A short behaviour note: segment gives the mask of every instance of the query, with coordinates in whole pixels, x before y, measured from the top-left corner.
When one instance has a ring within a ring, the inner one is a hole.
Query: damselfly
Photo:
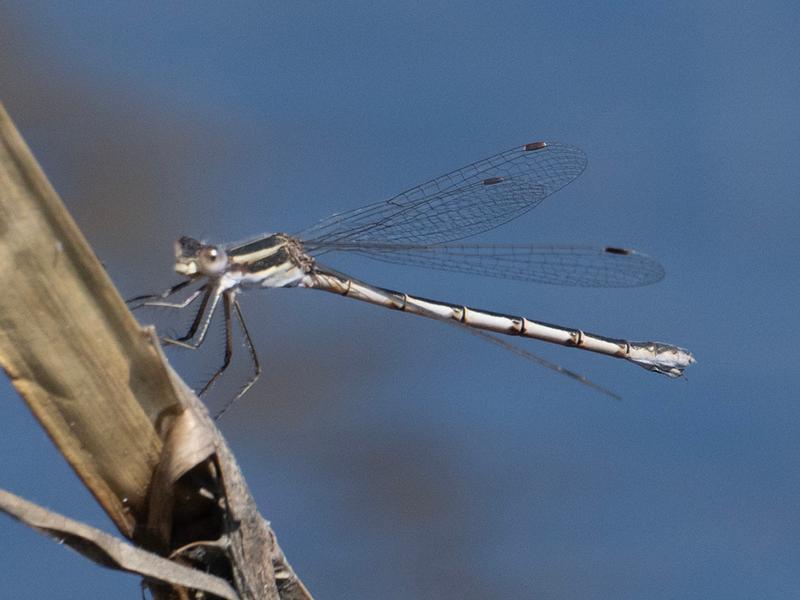
[[[411,189],[391,199],[332,216],[297,234],[273,233],[241,244],[221,245],[208,244],[182,236],[175,244],[175,271],[188,278],[158,295],[141,296],[130,300],[135,309],[144,305],[183,309],[202,299],[188,332],[177,338],[165,338],[165,342],[195,349],[202,344],[221,299],[225,325],[225,354],[222,364],[199,393],[203,394],[229,366],[233,353],[233,318],[239,322],[255,371],[248,382],[217,416],[224,412],[254,384],[262,370],[236,296],[239,291],[252,288],[303,287],[327,291],[393,309],[463,325],[470,330],[543,365],[613,395],[579,375],[500,340],[486,332],[528,337],[624,359],[648,370],[676,378],[695,360],[688,350],[658,342],[635,342],[604,337],[586,331],[424,298],[371,285],[319,264],[319,256],[336,251],[347,251],[381,261],[518,280],[575,286],[622,287],[647,285],[661,279],[665,273],[658,261],[636,251],[613,247],[455,244],[451,243],[494,228],[525,213],[579,176],[586,166],[586,157],[580,149],[560,143],[533,142],[498,154]],[[197,280],[202,285],[178,303],[168,299]]]

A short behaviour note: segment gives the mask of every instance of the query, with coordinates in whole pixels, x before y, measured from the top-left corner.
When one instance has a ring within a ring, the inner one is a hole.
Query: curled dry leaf
[[[93,561],[111,569],[129,572],[168,584],[206,592],[230,600],[238,600],[239,596],[225,580],[181,565],[141,549],[99,530],[46,509],[4,490],[0,490],[0,509],[17,520],[67,545]]]

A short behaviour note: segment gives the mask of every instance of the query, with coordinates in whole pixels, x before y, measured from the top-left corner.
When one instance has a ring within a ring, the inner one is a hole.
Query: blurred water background
[[[792,2],[731,3],[389,2],[6,3],[0,5],[0,97],[124,296],[159,290],[171,284],[171,243],[181,233],[218,241],[241,240],[268,231],[296,231],[331,213],[388,197],[417,183],[514,145],[541,139],[569,142],[586,150],[590,166],[579,180],[518,221],[479,238],[486,242],[592,243],[631,246],[660,258],[668,272],[661,284],[636,290],[577,290],[497,281],[352,260],[328,261],[378,285],[634,339],[657,339],[689,347],[699,359],[684,381],[671,381],[607,358],[522,340],[525,347],[612,388],[625,398],[618,403],[444,325],[301,289],[255,292],[241,298],[266,371],[258,385],[221,423],[294,568],[318,598],[498,598],[788,598],[800,595],[797,351],[800,46],[797,8]],[[111,526],[5,380],[0,391],[0,487],[111,531]],[[103,570],[6,518],[0,520],[0,579],[7,598],[138,598],[136,578]],[[214,344],[200,355],[172,354],[188,382],[200,384],[221,358]]]

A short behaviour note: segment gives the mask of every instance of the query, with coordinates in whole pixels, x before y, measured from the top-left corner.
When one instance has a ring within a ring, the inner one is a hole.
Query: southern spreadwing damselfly
[[[220,416],[255,383],[262,370],[236,295],[241,291],[254,288],[302,287],[326,291],[389,308],[454,323],[540,364],[609,394],[614,394],[583,377],[498,338],[490,333],[527,337],[625,359],[648,370],[676,378],[695,360],[686,349],[659,342],[637,342],[600,336],[577,329],[425,298],[371,285],[322,265],[317,259],[332,252],[349,252],[386,262],[502,278],[572,286],[611,287],[643,286],[658,281],[665,275],[660,264],[648,256],[625,248],[564,245],[466,244],[459,241],[494,228],[535,208],[547,197],[577,178],[587,165],[582,150],[562,143],[537,142],[519,146],[452,172],[384,201],[336,214],[297,234],[271,233],[244,243],[215,246],[184,236],[175,243],[175,272],[188,278],[159,294],[131,298],[132,308],[146,306],[184,309],[200,299],[200,305],[186,334],[163,341],[196,350],[203,342],[221,299],[225,326],[225,353],[223,362],[200,391],[202,396],[230,364],[233,353],[233,320],[237,320],[253,363],[253,375],[221,412]],[[202,284],[180,302],[169,299],[195,281]]]

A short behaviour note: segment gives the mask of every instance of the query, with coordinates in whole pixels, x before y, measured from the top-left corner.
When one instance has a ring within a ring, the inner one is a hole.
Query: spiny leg
[[[190,278],[189,280],[183,281],[171,287],[159,294],[153,294],[143,295],[131,298],[125,301],[129,305],[137,302],[141,303],[134,306],[130,306],[131,310],[135,310],[144,306],[147,305],[147,301],[160,299],[164,299],[176,293],[193,282]]]
[[[187,280],[169,288],[161,294],[153,295],[145,295],[132,298],[126,301],[127,305],[138,301],[140,303],[130,307],[131,311],[144,307],[154,307],[176,309],[182,309],[191,305],[205,291],[204,298],[187,333],[179,338],[175,339],[167,337],[161,338],[164,343],[175,345],[191,349],[196,349],[202,341],[195,345],[184,343],[194,336],[199,326],[211,293],[211,287],[207,284],[190,294],[187,298],[180,302],[170,302],[163,300],[174,294],[190,284],[193,280]]]
[[[188,296],[187,298],[180,302],[170,302],[163,300],[148,300],[143,302],[135,308],[148,307],[154,307],[176,309],[182,309],[187,307],[197,299],[204,290],[204,288],[200,288]]]
[[[162,339],[166,343],[176,345],[189,349],[195,350],[201,346],[206,336],[207,332],[222,293],[217,289],[209,285],[207,286],[205,295],[192,324],[185,335],[175,339],[167,337]],[[197,339],[193,344],[187,341],[191,339],[197,334]],[[210,308],[206,311],[210,299],[211,303]]]
[[[246,393],[256,382],[259,378],[262,370],[253,342],[248,329],[245,323],[239,302],[234,296],[232,299],[237,318],[243,332],[246,345],[253,363],[254,368],[254,372],[250,380],[240,390],[235,397],[226,404],[213,418],[217,420],[232,407],[234,403]]]
[[[203,395],[228,367],[230,364],[233,351],[233,338],[231,312],[232,296],[232,292],[225,292],[223,295],[223,305],[225,328],[225,350],[224,359],[222,364],[198,393],[199,397]]]

